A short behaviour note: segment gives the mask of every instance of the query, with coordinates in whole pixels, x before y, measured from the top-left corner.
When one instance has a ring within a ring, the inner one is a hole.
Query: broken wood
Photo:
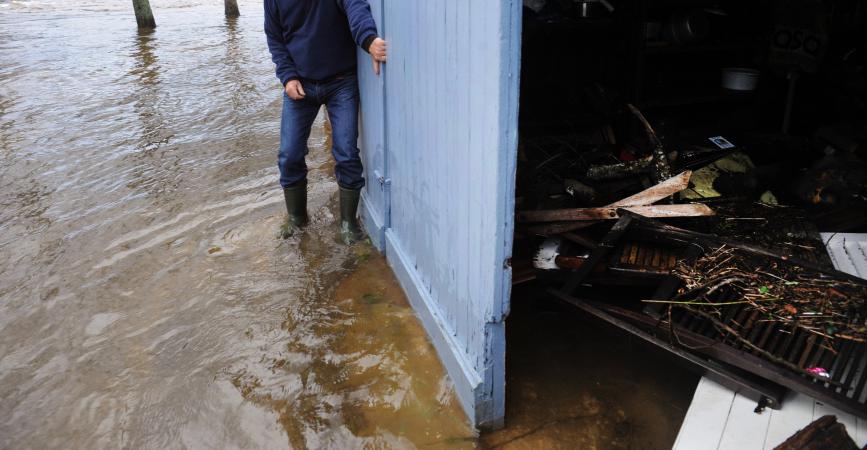
[[[645,173],[649,171],[653,161],[652,155],[647,157],[631,161],[626,161],[614,164],[590,166],[586,173],[586,177],[591,180],[597,181],[601,181],[628,177]]]
[[[692,171],[684,171],[676,176],[668,179],[662,182],[631,196],[625,198],[609,205],[609,207],[628,207],[633,206],[648,205],[664,199],[673,195],[689,187]]]
[[[671,169],[667,154],[662,143],[659,139],[651,125],[643,115],[638,108],[631,104],[626,104],[629,109],[638,119],[644,127],[649,141],[652,146],[652,165],[654,179],[657,183],[663,181],[671,177]]]
[[[586,173],[586,178],[596,181],[602,181],[629,177],[646,173],[653,172],[654,157],[652,155],[640,159],[612,164],[591,166]],[[675,160],[678,156],[678,152],[670,152],[667,156],[669,160]]]
[[[566,221],[587,221],[610,220],[621,218],[618,212],[619,207],[608,206],[597,208],[581,208],[550,210],[528,211],[519,212],[516,219],[520,222],[543,222]],[[706,205],[697,203],[690,204],[630,206],[621,209],[646,217],[657,218],[690,217],[710,216],[714,214],[713,210]]]
[[[830,415],[826,415],[818,419],[799,431],[775,448],[775,450],[858,450],[857,446],[847,432],[845,426],[841,423],[837,422],[837,417]]]
[[[684,217],[707,216],[714,215],[713,211],[705,205],[694,203],[683,205],[661,205],[652,207],[652,203],[665,199],[676,193],[688,188],[692,172],[685,171],[679,174],[640,192],[600,208],[585,208],[531,211],[522,211],[517,214],[517,221],[522,222],[557,222],[549,224],[530,227],[528,231],[541,235],[551,235],[572,231],[590,226],[594,221],[616,219],[620,217],[615,210],[623,208],[648,217],[664,218],[669,217]]]

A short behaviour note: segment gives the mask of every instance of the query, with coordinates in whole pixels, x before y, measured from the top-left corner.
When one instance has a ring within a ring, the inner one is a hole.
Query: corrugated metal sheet
[[[836,269],[863,278],[867,279],[867,234],[845,233],[821,233],[823,240]]]
[[[384,77],[384,178],[390,181],[390,189],[378,205],[372,179],[365,194],[369,209],[389,210],[385,232],[385,253],[428,331],[455,384],[459,397],[474,422],[481,426],[498,426],[504,415],[505,320],[508,310],[511,273],[509,266],[513,228],[521,6],[520,0],[433,0],[427,1],[381,0],[382,17],[379,24],[391,46]],[[377,123],[365,108],[363,128],[366,137],[377,133]],[[377,95],[375,86],[362,80],[363,102]],[[372,140],[365,140],[363,150],[375,167],[376,150],[371,151]]]

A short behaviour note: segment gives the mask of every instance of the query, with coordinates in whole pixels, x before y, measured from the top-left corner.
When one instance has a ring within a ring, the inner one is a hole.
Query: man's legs
[[[335,168],[335,175],[338,183],[341,187],[349,189],[359,189],[364,186],[363,170],[360,158],[360,152],[357,146],[358,136],[358,117],[359,91],[356,76],[352,75],[329,83],[326,89],[326,98],[324,99],[332,126],[332,153],[336,163]]]
[[[311,127],[320,108],[320,104],[312,99],[293,100],[284,93],[281,119],[280,142],[278,157],[278,165],[280,172],[280,183],[283,188],[290,187],[306,180],[307,170],[305,158],[308,151],[307,142],[311,132]]]
[[[278,164],[280,172],[280,182],[284,192],[284,196],[288,217],[281,232],[282,237],[286,238],[290,236],[307,222],[306,199],[307,185],[306,181],[307,169],[305,158],[308,151],[307,144],[313,122],[320,107],[317,101],[309,100],[293,100],[284,93],[284,100],[281,119],[281,137],[278,158]]]
[[[325,101],[332,127],[332,153],[335,160],[335,174],[340,190],[341,234],[344,242],[351,243],[360,239],[362,234],[357,222],[356,214],[360,196],[360,189],[364,186],[363,169],[357,144],[358,136],[358,115],[359,93],[357,79],[354,75],[331,82],[326,88],[326,96]]]

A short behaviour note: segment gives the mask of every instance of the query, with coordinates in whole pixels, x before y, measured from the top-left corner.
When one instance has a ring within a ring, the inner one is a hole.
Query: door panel
[[[427,1],[383,0],[382,11],[389,48],[384,109],[387,121],[383,140],[388,143],[384,162],[391,185],[389,223],[385,233],[386,255],[409,298],[421,318],[455,384],[460,400],[475,424],[485,428],[501,425],[504,412],[505,320],[508,310],[511,279],[509,264],[513,232],[515,167],[517,143],[517,103],[521,0],[431,0]]]
[[[387,69],[383,68],[379,77],[373,73],[370,55],[359,49],[358,62],[358,76],[361,98],[360,117],[361,123],[359,140],[365,171],[366,185],[362,192],[362,202],[360,213],[364,226],[374,245],[380,250],[384,250],[384,233],[389,224],[389,207],[385,131],[386,123],[385,100],[385,73]],[[380,34],[385,33],[382,13],[382,0],[370,0],[370,6]]]

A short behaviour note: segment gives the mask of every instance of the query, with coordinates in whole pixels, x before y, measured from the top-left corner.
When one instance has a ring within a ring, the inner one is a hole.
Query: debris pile
[[[767,137],[745,137],[746,145],[735,144],[741,140],[709,132],[699,144],[664,138],[637,107],[627,104],[595,132],[522,139],[519,156],[515,245],[513,255],[513,284],[537,282],[555,297],[675,355],[691,367],[757,398],[759,408],[780,406],[787,389],[804,393],[867,419],[867,281],[835,270],[816,226],[831,231],[859,231],[865,222],[856,211],[867,211],[867,178],[830,176],[847,171],[826,161],[810,170],[753,157],[765,142],[781,142]],[[808,153],[811,146],[782,139]]]
[[[833,351],[837,350],[839,340],[867,341],[867,284],[836,276],[817,273],[799,266],[773,260],[759,260],[736,249],[722,246],[697,259],[694,264],[680,261],[671,273],[684,282],[677,295],[672,300],[648,300],[682,308],[707,317],[716,322],[723,314],[721,307],[740,304],[760,314],[760,320],[788,325],[824,338]],[[736,338],[743,339],[737,332],[732,332]],[[733,298],[725,301],[721,298]]]

